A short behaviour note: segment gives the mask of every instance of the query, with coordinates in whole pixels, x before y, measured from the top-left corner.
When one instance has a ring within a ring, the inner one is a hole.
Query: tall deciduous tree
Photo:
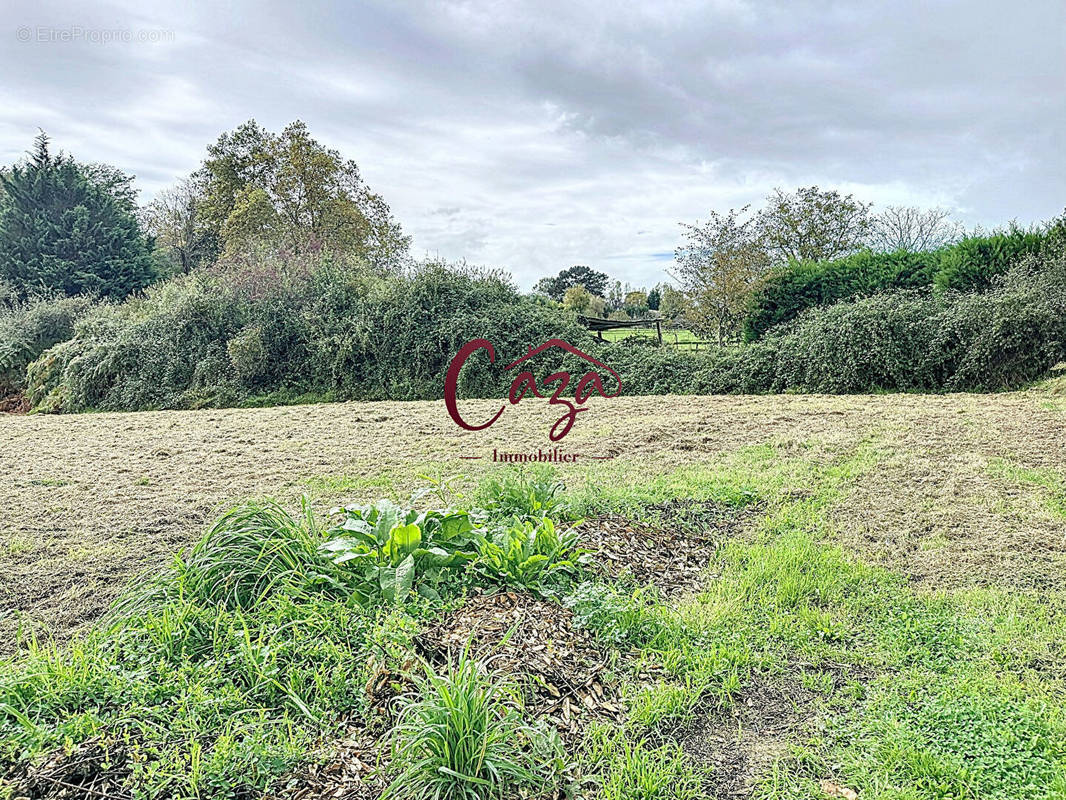
[[[90,293],[118,299],[149,284],[154,278],[151,247],[134,214],[134,194],[130,178],[113,167],[80,164],[64,154],[52,155],[46,134],[39,135],[29,159],[0,175],[3,190],[0,202],[0,278],[9,281],[22,296],[41,290],[57,291],[69,295]]]
[[[799,188],[791,193],[776,189],[767,199],[767,205],[758,215],[758,226],[765,249],[778,261],[826,260],[849,254],[863,248],[871,228],[870,205],[856,200],[851,194],[843,195],[834,190],[821,191],[817,186]]]
[[[184,274],[217,255],[219,247],[218,239],[200,213],[202,198],[193,183],[184,179],[174,187],[161,192],[146,210],[145,215],[148,227],[155,238],[157,247],[163,250],[174,264],[173,271]]]
[[[559,272],[556,276],[543,278],[535,285],[534,290],[548,296],[557,301],[562,301],[566,290],[574,286],[583,286],[590,294],[603,296],[609,279],[607,275],[584,265],[576,265]]]
[[[675,267],[673,275],[688,296],[688,318],[693,328],[702,334],[716,336],[720,344],[738,336],[749,298],[766,277],[771,261],[762,240],[757,220],[752,218],[742,221],[741,217],[749,210],[746,206],[738,210],[731,209],[725,216],[712,211],[708,220],[702,225],[683,225],[685,242],[675,252]]]
[[[294,121],[279,134],[273,134],[251,120],[230,133],[224,133],[208,150],[208,157],[193,179],[201,194],[201,217],[228,253],[239,252],[261,244],[300,252],[321,247],[355,254],[373,266],[385,268],[400,265],[406,257],[409,241],[383,199],[364,184],[357,164],[313,140],[304,122]]]

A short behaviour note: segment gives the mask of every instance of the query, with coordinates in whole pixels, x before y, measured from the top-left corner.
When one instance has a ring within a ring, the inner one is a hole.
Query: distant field
[[[653,326],[651,329],[636,329],[632,328],[611,330],[602,332],[603,338],[609,341],[618,341],[633,336],[657,337],[656,331]],[[669,329],[663,328],[663,342],[680,344],[701,340],[692,331],[685,329]]]

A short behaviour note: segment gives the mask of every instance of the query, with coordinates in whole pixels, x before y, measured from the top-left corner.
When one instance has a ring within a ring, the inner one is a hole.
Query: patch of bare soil
[[[621,719],[622,707],[616,691],[605,678],[609,658],[589,632],[574,625],[572,612],[553,603],[523,594],[508,592],[475,597],[415,638],[415,644],[421,655],[431,663],[443,664],[458,657],[467,647],[475,657],[485,659],[493,672],[517,680],[524,690],[526,713],[533,718],[546,720],[557,728],[565,740],[575,738],[590,720],[617,721]]]
[[[707,774],[704,789],[708,798],[733,798],[750,796],[754,781],[766,772],[767,768],[787,752],[788,745],[810,723],[811,713],[807,707],[813,700],[813,695],[790,678],[759,676],[747,685],[733,706],[725,710],[710,709],[698,714],[696,720],[685,728],[670,735],[670,740],[677,742],[694,764]]]

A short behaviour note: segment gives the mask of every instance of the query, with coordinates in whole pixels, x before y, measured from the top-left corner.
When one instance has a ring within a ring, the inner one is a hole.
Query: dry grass
[[[98,615],[126,581],[198,536],[207,521],[222,507],[244,497],[272,497],[288,503],[306,491],[323,501],[405,495],[426,474],[475,476],[489,467],[493,448],[514,452],[545,447],[552,418],[537,406],[521,404],[487,432],[464,432],[451,423],[442,404],[385,402],[236,410],[83,415],[70,417],[10,416],[0,419],[0,651],[11,649],[19,619],[63,634]],[[1048,489],[990,467],[996,460],[1066,476],[1066,402],[1049,390],[995,395],[780,396],[756,397],[619,398],[594,404],[564,441],[565,452],[615,456],[610,473],[634,481],[690,463],[712,463],[741,448],[767,443],[814,458],[846,456],[865,442],[874,441],[882,458],[833,513],[842,539],[851,546],[928,584],[1002,583],[1035,586],[1061,581],[1066,561],[1066,521],[1047,500]],[[595,479],[597,462],[578,463],[561,471]],[[488,416],[498,403],[472,403],[469,418]],[[477,462],[460,459],[466,455],[488,456]]]

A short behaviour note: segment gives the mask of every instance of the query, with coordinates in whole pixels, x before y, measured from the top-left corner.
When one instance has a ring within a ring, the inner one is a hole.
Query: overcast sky
[[[39,127],[79,160],[109,162],[136,175],[143,200],[196,168],[208,142],[252,116],[272,131],[299,117],[315,137],[358,162],[369,185],[385,197],[414,241],[414,251],[510,269],[522,286],[574,263],[587,264],[637,284],[663,280],[679,238],[678,222],[705,219],[708,210],[758,203],[773,187],[834,186],[871,202],[950,206],[967,224],[1027,223],[1055,216],[1066,207],[1066,8],[1064,0],[770,2],[661,0],[643,3],[572,2],[254,2],[154,3],[7,2],[0,26],[0,156],[9,164],[28,150]]]

